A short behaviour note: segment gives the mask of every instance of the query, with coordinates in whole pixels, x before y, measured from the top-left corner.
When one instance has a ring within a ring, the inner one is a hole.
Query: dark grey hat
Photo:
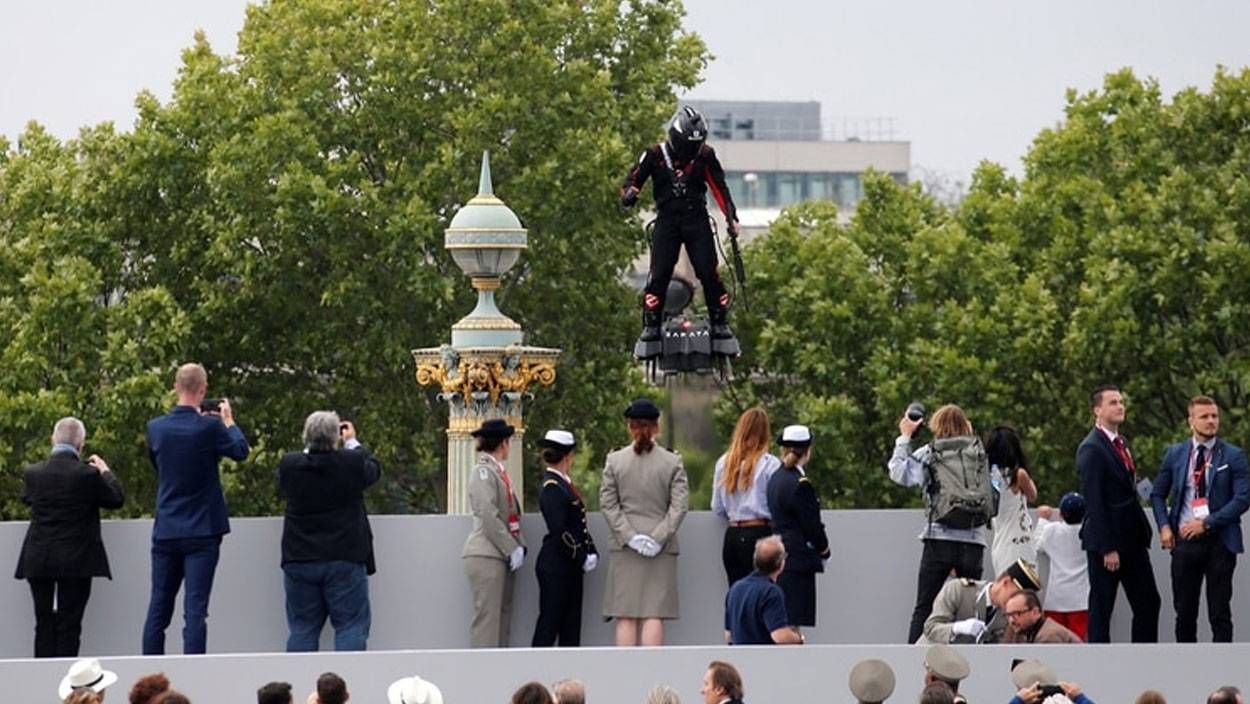
[[[926,668],[938,679],[951,684],[956,684],[968,676],[970,672],[970,665],[966,658],[955,648],[945,644],[935,644],[926,651],[924,662]]]
[[[893,692],[895,687],[895,674],[887,663],[879,659],[864,659],[854,665],[850,672],[849,679],[849,686],[850,690],[857,701],[869,704],[875,704],[886,701]]]
[[[650,399],[644,398],[640,398],[633,401],[625,411],[623,416],[629,419],[656,420],[660,415],[660,410]]]
[[[497,438],[507,438],[512,436],[515,432],[515,428],[502,419],[490,419],[483,422],[479,428],[470,434],[474,437]]]
[[[1025,689],[1039,683],[1043,686],[1059,684],[1059,679],[1055,672],[1039,660],[1030,659],[1021,662],[1012,669],[1010,677],[1012,684],[1018,689]]]

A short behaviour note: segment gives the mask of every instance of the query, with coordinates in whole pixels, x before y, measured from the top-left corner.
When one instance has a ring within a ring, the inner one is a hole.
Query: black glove
[[[626,208],[631,207],[637,203],[640,194],[640,190],[631,186],[623,190],[621,196],[621,205]]]

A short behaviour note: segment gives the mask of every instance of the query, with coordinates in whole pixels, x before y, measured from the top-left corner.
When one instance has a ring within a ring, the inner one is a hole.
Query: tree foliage
[[[616,205],[615,183],[639,147],[665,122],[677,89],[693,86],[708,57],[701,40],[681,29],[681,4],[657,0],[399,2],[395,0],[276,0],[249,8],[236,56],[217,56],[200,35],[187,51],[169,103],[140,94],[138,121],[130,134],[94,127],[62,145],[34,126],[0,157],[0,339],[5,371],[0,381],[4,497],[15,497],[20,467],[45,453],[51,424],[59,415],[78,414],[88,423],[91,449],[111,460],[132,497],[128,512],[149,512],[155,496],[143,441],[143,421],[167,407],[173,370],[179,361],[198,359],[210,370],[210,396],[229,395],[254,451],[246,462],[224,468],[228,498],[235,513],[265,513],[277,507],[271,472],[282,452],[297,448],[303,417],[316,408],[332,408],[357,422],[362,438],[383,457],[386,484],[375,509],[433,510],[443,501],[446,410],[433,390],[416,387],[410,349],[444,343],[451,324],[472,308],[473,291],[442,248],[442,232],[458,206],[474,194],[480,153],[490,149],[497,190],[529,227],[530,248],[499,294],[502,307],[526,328],[531,343],[565,349],[556,388],[540,390],[527,422],[535,430],[561,425],[577,430],[595,462],[622,437],[619,412],[640,381],[627,353],[635,329],[634,301],[621,276],[641,247],[640,227]]]
[[[1108,75],[1100,91],[1068,95],[1063,123],[1039,134],[1026,157],[1024,177],[1017,179],[990,162],[978,167],[966,198],[952,209],[882,175],[867,177],[864,200],[848,223],[839,223],[831,204],[815,203],[791,209],[747,253],[755,307],[740,325],[751,376],[737,402],[725,399],[719,411],[724,426],[748,402],[768,405],[777,423],[805,422],[818,433],[813,469],[828,504],[844,507],[915,505],[918,494],[891,486],[884,468],[906,403],[919,398],[932,410],[944,402],[959,403],[982,432],[1003,423],[1020,429],[1045,501],[1075,487],[1074,450],[1090,426],[1089,393],[1099,383],[1120,383],[1130,406],[1125,432],[1134,439],[1139,467],[1151,474],[1167,444],[1185,436],[1186,401],[1199,392],[1215,397],[1224,411],[1224,436],[1237,444],[1250,443],[1250,426],[1244,422],[1250,386],[1250,234],[1250,70],[1217,72],[1208,93],[1188,88],[1166,102],[1157,85],[1126,70]]]

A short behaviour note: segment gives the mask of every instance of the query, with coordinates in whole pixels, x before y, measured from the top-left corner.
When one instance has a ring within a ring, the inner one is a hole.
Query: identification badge
[[[1200,520],[1206,519],[1210,514],[1208,499],[1204,498],[1194,498],[1192,507],[1194,518]]]
[[[519,533],[521,529],[521,525],[518,519],[511,519],[508,523],[508,528],[511,533],[515,534]]]

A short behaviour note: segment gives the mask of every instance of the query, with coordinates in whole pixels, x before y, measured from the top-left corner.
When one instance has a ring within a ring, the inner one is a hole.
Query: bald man
[[[786,551],[780,538],[774,535],[759,539],[755,544],[753,559],[755,571],[734,583],[727,594],[725,612],[725,639],[729,645],[768,644],[797,644],[803,642],[801,635],[788,625],[784,594],[775,581],[785,566]]]
[[[235,423],[229,399],[206,403],[207,375],[201,364],[183,364],[176,373],[174,389],[179,401],[169,414],[150,420],[147,435],[150,457],[158,475],[158,491],[152,539],[151,596],[143,633],[143,655],[163,655],[165,651],[165,632],[172,618],[175,598],[185,581],[183,645],[184,654],[206,653],[208,604],[223,535],[230,531],[218,463],[223,456],[240,462],[249,455],[249,444]]]

